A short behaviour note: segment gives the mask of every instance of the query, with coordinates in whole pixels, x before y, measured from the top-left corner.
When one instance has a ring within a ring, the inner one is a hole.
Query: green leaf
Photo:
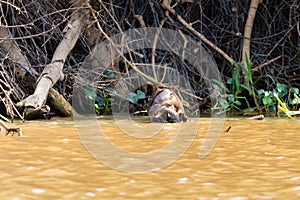
[[[271,79],[273,83],[275,83],[275,79],[270,75],[269,74],[265,74],[264,77],[267,77]]]
[[[277,83],[276,86],[277,90],[280,92],[284,90],[286,90],[287,86],[285,84]]]
[[[238,100],[233,103],[239,106],[242,105],[240,101],[239,102]]]
[[[295,94],[298,95],[299,93],[299,89],[294,87],[292,87],[291,89],[290,87],[290,92]]]
[[[127,99],[132,102],[137,103],[138,99],[138,97],[136,93],[131,93],[127,96],[126,97]]]
[[[251,68],[252,64],[251,61],[248,56],[250,56],[245,53],[246,64],[247,70],[247,74],[246,74],[249,81],[252,82],[252,77]]]
[[[300,104],[300,98],[295,94],[294,93],[294,98],[292,100],[291,104],[293,105]]]
[[[229,103],[230,102],[234,102],[235,99],[233,95],[229,95],[228,98]]]
[[[95,104],[95,109],[98,111],[104,110],[104,107],[102,106],[98,106],[100,105]]]
[[[273,101],[271,97],[268,97],[267,100],[268,105],[272,105],[273,103]]]
[[[263,94],[267,97],[275,97],[273,92],[271,91],[265,91],[265,94]]]
[[[282,102],[280,98],[279,98],[277,94],[274,94],[274,95],[279,103],[278,108],[283,112],[284,112],[287,117],[293,119],[292,115],[295,114],[295,111],[290,111],[287,107],[286,103]],[[300,111],[298,111],[299,112],[300,114]]]
[[[212,83],[213,88],[218,91],[219,91],[223,90],[216,84]]]
[[[237,68],[234,68],[233,75],[236,87],[237,87],[237,90],[239,90],[240,85],[239,76],[239,72]]]
[[[287,86],[285,84],[277,83],[276,85],[276,89],[279,93],[281,98],[282,97],[284,96],[288,93]]]
[[[222,108],[225,109],[229,108],[229,102],[228,104],[227,100],[223,99],[219,99],[219,103],[220,102]]]
[[[264,94],[265,90],[264,92],[264,89],[260,89],[257,91],[258,95],[260,95]]]
[[[212,83],[212,85],[217,91],[222,92],[222,88],[223,89],[227,92],[229,92],[228,88],[221,82],[217,80],[213,79],[212,81],[216,83],[217,84]]]
[[[246,68],[242,63],[240,63],[240,67],[247,78],[249,80],[250,79],[249,76],[248,70]]]
[[[105,99],[101,98],[103,97],[96,96],[95,99],[95,101],[96,105],[100,106],[104,106],[106,103]]]
[[[116,74],[114,71],[110,70],[109,69],[106,73],[106,75],[110,78],[114,78]]]
[[[255,57],[266,57],[270,56],[270,54],[254,54]]]
[[[270,96],[266,96],[261,100],[263,100],[263,104],[266,105],[273,105],[273,101],[271,97]]]
[[[250,92],[251,92],[251,88],[243,84],[240,85],[240,86]]]
[[[268,105],[267,100],[268,97],[264,97],[262,100],[264,105]]]
[[[293,98],[295,99],[289,99],[289,101],[291,105],[295,105],[299,103],[297,99]]]
[[[227,80],[227,84],[231,85],[232,83],[233,85],[233,80],[234,79],[230,78]]]
[[[104,97],[104,99],[106,102],[107,103],[111,103],[112,99],[111,97]]]
[[[84,90],[85,96],[92,100],[93,99],[97,96],[96,94],[96,90],[91,88],[87,88],[85,89]]]
[[[145,99],[146,97],[144,92],[140,90],[137,90],[136,92],[138,99]]]

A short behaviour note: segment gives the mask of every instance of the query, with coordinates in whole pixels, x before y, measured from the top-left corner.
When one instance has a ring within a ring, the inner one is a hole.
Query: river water
[[[73,119],[54,118],[48,121],[37,121],[19,122],[15,124],[22,128],[24,137],[10,136],[0,136],[0,143],[0,199],[18,200],[29,199],[200,199],[230,199],[234,200],[251,199],[300,199],[300,119],[293,120],[270,118],[260,121],[251,120],[243,118],[227,118],[220,136],[216,144],[205,158],[199,158],[199,151],[206,137],[206,133],[212,122],[210,118],[192,119],[191,126],[199,125],[194,135],[192,143],[184,154],[166,167],[162,167],[147,173],[133,173],[112,168],[104,164],[93,156],[82,143]],[[103,131],[114,145],[128,152],[144,153],[165,147],[176,135],[179,124],[165,124],[158,135],[148,138],[134,138],[124,134],[115,121],[109,118],[101,118],[99,122]],[[141,118],[134,121],[141,125],[141,131],[147,130],[142,127],[148,123],[148,119]],[[223,132],[230,126],[229,132]],[[114,157],[107,152],[107,156]]]

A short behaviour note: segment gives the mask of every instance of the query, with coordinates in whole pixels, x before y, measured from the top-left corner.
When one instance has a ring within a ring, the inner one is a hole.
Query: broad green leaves
[[[144,92],[140,90],[137,90],[135,94],[134,92],[131,93],[127,96],[126,97],[128,100],[134,103],[137,103],[139,99],[145,99],[146,97]]]

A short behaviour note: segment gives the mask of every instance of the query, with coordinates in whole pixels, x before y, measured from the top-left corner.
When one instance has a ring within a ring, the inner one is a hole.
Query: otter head
[[[154,96],[150,105],[148,112],[149,118],[150,116],[151,121],[160,122],[167,122],[174,123],[181,122],[181,121],[185,122],[187,121],[187,117],[184,110],[183,106],[178,96],[173,92],[168,89],[162,89],[157,92]]]

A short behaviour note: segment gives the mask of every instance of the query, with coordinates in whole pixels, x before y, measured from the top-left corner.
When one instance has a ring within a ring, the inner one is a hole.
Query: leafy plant
[[[111,106],[110,108],[111,102],[111,98],[109,95],[109,93],[103,91],[101,95],[97,93],[95,89],[86,88],[84,91],[85,92],[85,96],[92,100],[94,100],[94,104],[95,110],[97,114],[107,114],[111,112]],[[111,88],[109,89],[113,91],[113,88]]]
[[[94,100],[94,104],[95,110],[97,114],[107,114],[111,113],[111,103],[112,97],[111,99],[111,94],[114,94],[115,92],[114,88],[108,86],[108,88],[105,84],[101,85],[101,83],[97,91],[95,88],[91,89],[92,88],[87,88],[84,90],[85,96],[92,100]],[[106,81],[111,82],[111,79],[115,78],[116,74],[114,71],[109,69],[110,70],[105,71],[99,78],[100,82],[102,83],[106,83]]]
[[[218,103],[220,103],[221,107],[221,112],[225,111],[234,110],[240,110],[240,107],[242,104],[241,100],[244,100],[246,102],[248,109],[250,109],[250,105],[246,97],[245,96],[241,96],[241,92],[246,89],[247,91],[249,87],[248,87],[240,82],[240,77],[238,69],[234,66],[232,77],[228,79],[226,83],[227,83],[228,87],[221,82],[217,81],[218,80],[213,80],[214,83],[212,84],[215,89],[222,94],[222,90],[226,91],[227,95],[227,98],[218,98]],[[217,107],[213,108],[216,109],[216,108]]]
[[[295,110],[296,108],[297,110],[297,105],[299,105],[300,103],[299,93],[299,89],[297,88],[292,87],[291,89],[290,87],[288,98],[288,102],[291,108]]]
[[[112,87],[108,87],[104,90],[103,90],[96,92],[96,90],[94,89],[86,88],[84,91],[86,97],[92,100],[94,100],[94,104],[95,110],[97,114],[107,114],[111,113],[111,102],[112,100],[111,95],[116,93],[116,92]],[[133,92],[126,96],[125,98],[129,100],[129,101],[133,103],[137,103],[139,99],[145,99],[146,97],[145,93],[143,91],[139,90],[135,91],[137,92]]]
[[[289,108],[296,110],[298,105],[300,104],[299,91],[299,89],[293,87],[289,89],[287,85],[279,83],[276,83],[276,88],[271,91],[266,91],[262,89],[258,90],[259,99],[260,101],[263,105],[266,112],[276,112],[276,106],[281,111],[287,115],[287,117],[292,118],[291,116],[297,114],[299,114],[299,111],[291,111]]]
[[[277,104],[276,98],[274,97],[274,93],[271,91],[265,91],[264,89],[260,89],[257,91],[260,105],[262,104],[263,108],[266,112],[276,112],[276,108]]]
[[[278,105],[278,109],[284,113],[288,118],[292,119],[294,118],[291,116],[296,115],[300,114],[300,111],[290,111],[287,106],[286,103],[282,102],[281,100],[275,92],[275,96],[279,104]]]
[[[251,69],[253,64],[246,54],[246,66],[240,62],[237,63],[233,66],[238,66],[242,70],[248,81],[247,83],[241,83],[240,73],[237,67],[234,67],[233,70],[232,77],[227,80],[226,85],[216,80],[213,80],[213,87],[221,94],[223,89],[227,93],[222,98],[218,98],[218,102],[221,107],[219,108],[215,106],[213,109],[221,109],[221,111],[240,110],[242,105],[241,100],[244,100],[247,104],[247,110],[252,110],[248,101],[246,97],[242,95],[242,91],[246,90],[253,98],[256,108],[260,113],[263,109],[267,112],[276,112],[277,105],[282,107],[278,107],[283,110],[284,113],[289,113],[290,115],[298,112],[288,110],[289,107],[295,110],[300,103],[299,93],[299,89],[293,87],[289,89],[287,85],[279,83],[276,84],[276,88],[270,91],[266,91],[263,89],[256,89],[255,87],[257,82],[262,78],[269,78],[274,84],[275,82],[272,76],[267,74],[259,77],[253,80],[253,75]]]
[[[146,97],[144,92],[140,90],[137,90],[135,94],[134,92],[131,93],[127,96],[126,97],[128,100],[134,103],[136,103],[139,101],[137,100],[143,99],[147,98]]]
[[[245,86],[244,88],[250,93],[253,98],[255,104],[258,111],[260,111],[260,108],[256,97],[255,86],[255,82],[253,81],[253,77],[251,69],[252,68],[252,64],[251,60],[249,60],[247,53],[245,56],[246,64],[246,66],[239,62],[238,64],[241,68],[244,74],[249,82],[250,83],[245,83],[250,86]]]

